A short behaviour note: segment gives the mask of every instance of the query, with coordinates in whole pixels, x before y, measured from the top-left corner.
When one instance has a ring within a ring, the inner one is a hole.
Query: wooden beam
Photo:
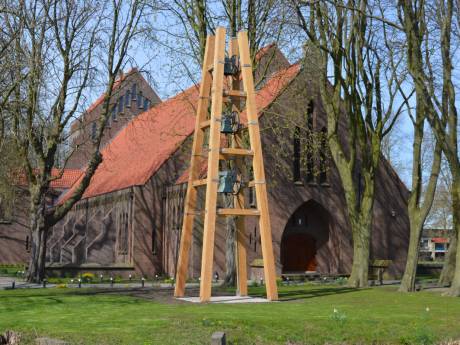
[[[211,117],[209,143],[208,165],[205,210],[202,259],[201,270],[200,293],[200,301],[205,302],[209,301],[211,296],[211,290],[215,233],[216,219],[216,209],[219,161],[220,133],[220,120],[222,113],[222,104],[224,69],[225,50],[226,36],[226,30],[222,27],[217,27],[216,32],[212,88]]]
[[[253,156],[254,154],[253,150],[244,149],[240,148],[221,148],[220,151],[221,154],[225,156]]]
[[[259,210],[255,209],[251,209],[231,208],[221,208],[217,209],[217,214],[220,216],[259,216],[260,214]]]
[[[236,254],[237,276],[237,294],[241,296],[247,296],[247,259],[245,221],[244,217],[236,217],[235,221],[236,233]],[[234,196],[234,209],[245,209],[245,200],[243,190],[240,190],[238,194]],[[238,42],[236,38],[230,39],[229,50],[229,56],[239,56],[238,46]],[[232,148],[241,148],[243,141],[241,131],[234,134],[232,139]],[[230,76],[232,89],[241,91],[240,73],[236,76]],[[243,159],[237,156],[235,160],[235,164],[238,171],[243,172]],[[233,109],[239,112],[241,105],[240,98],[233,99]]]
[[[194,180],[192,183],[193,187],[197,187],[204,186],[207,184],[207,179],[202,179],[198,180]]]
[[[187,277],[188,264],[190,249],[192,242],[192,233],[195,213],[196,211],[197,191],[193,186],[193,181],[198,179],[201,160],[199,156],[201,152],[204,140],[204,133],[200,130],[200,125],[207,117],[212,78],[205,67],[211,62],[214,55],[215,36],[208,36],[206,43],[203,67],[202,72],[202,80],[199,93],[200,97],[198,101],[194,137],[192,147],[192,152],[186,196],[184,203],[184,214],[179,253],[176,275],[176,282],[174,294],[177,297],[183,297],[185,292],[185,284]]]
[[[223,95],[224,97],[241,98],[246,98],[247,96],[246,92],[245,91],[237,90],[224,90],[224,94]]]
[[[205,128],[210,127],[210,120],[204,120],[206,121],[202,121],[200,124],[200,128],[203,129]]]
[[[260,135],[260,130],[258,124],[258,114],[255,95],[248,39],[247,32],[243,31],[238,33],[238,39],[242,78],[244,89],[247,93],[246,104],[246,112],[249,125],[248,126],[250,145],[254,153],[253,163],[254,181],[265,181],[265,176]],[[276,273],[274,259],[271,229],[270,222],[266,183],[257,183],[255,186],[256,196],[258,208],[260,212],[259,225],[261,240],[261,244],[264,266],[264,272],[266,285],[267,299],[272,300],[277,300],[278,296],[276,282]]]

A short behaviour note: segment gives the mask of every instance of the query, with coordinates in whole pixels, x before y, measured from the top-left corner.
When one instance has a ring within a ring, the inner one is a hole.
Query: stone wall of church
[[[63,220],[53,227],[47,243],[47,258],[48,266],[54,267],[77,266],[130,266],[132,261],[132,240],[131,236],[133,219],[133,193],[131,189],[127,189],[78,202],[72,211],[67,214]]]

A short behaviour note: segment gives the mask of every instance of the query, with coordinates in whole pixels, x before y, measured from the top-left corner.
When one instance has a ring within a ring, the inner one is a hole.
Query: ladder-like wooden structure
[[[204,214],[204,227],[200,287],[200,302],[210,301],[211,293],[215,230],[217,216],[237,216],[236,222],[237,240],[237,275],[238,295],[247,296],[247,269],[245,224],[243,216],[259,216],[259,224],[267,298],[274,301],[278,298],[266,185],[254,85],[247,33],[243,31],[229,42],[228,56],[239,56],[240,70],[236,75],[229,77],[224,76],[226,37],[226,28],[218,27],[215,36],[208,36],[205,50],[197,111],[187,192],[185,201],[184,216],[177,269],[175,297],[184,297],[185,286],[194,219],[196,215]],[[257,209],[244,208],[244,194],[240,190],[234,197],[234,208],[217,208],[217,198],[219,179],[219,160],[234,159],[236,167],[242,168],[242,157],[251,157],[254,179],[250,184],[255,190]],[[245,108],[250,146],[249,150],[242,148],[242,139],[240,131],[233,134],[232,147],[221,148],[221,130],[222,108],[224,103],[230,102],[234,110],[241,112],[240,105],[245,102]],[[207,129],[209,131],[207,169],[207,179],[199,180],[203,153],[203,146]],[[205,212],[197,211],[197,189],[201,186],[206,186]],[[211,99],[211,112],[209,117],[208,108]],[[239,89],[242,80],[243,90]]]

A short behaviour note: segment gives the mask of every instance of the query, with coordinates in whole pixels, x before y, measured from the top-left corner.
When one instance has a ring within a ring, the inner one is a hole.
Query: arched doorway
[[[328,212],[317,202],[310,200],[299,207],[291,216],[286,226],[282,236],[281,245],[281,261],[283,273],[295,273],[318,270],[318,253],[326,244],[329,238],[329,224],[330,220]]]

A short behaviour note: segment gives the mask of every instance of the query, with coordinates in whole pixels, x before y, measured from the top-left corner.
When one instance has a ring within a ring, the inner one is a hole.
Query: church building
[[[114,133],[102,151],[103,159],[83,197],[48,236],[47,270],[55,272],[89,272],[144,276],[175,276],[182,224],[182,219],[198,93],[196,85],[162,102],[152,90],[147,104]],[[317,144],[309,145],[309,138],[324,138],[327,123],[319,92],[314,62],[290,64],[274,44],[259,51],[257,58],[258,66],[255,75],[263,154],[267,181],[272,237],[277,274],[314,272],[326,275],[350,274],[353,254],[352,236],[346,210],[344,193],[339,175],[329,154],[325,140],[314,140]],[[371,260],[389,260],[388,276],[401,277],[404,268],[409,236],[409,224],[407,212],[408,191],[391,166],[382,156],[377,172],[376,190],[371,245]],[[258,223],[253,217],[246,217],[245,222],[249,274],[255,279],[259,273],[261,253]],[[189,277],[199,278],[201,263],[201,250],[203,230],[201,217],[196,217],[189,263]],[[221,218],[216,229],[214,269],[222,277],[225,270],[226,222]],[[139,106],[131,84],[119,92],[123,108]],[[247,207],[255,207],[252,186],[242,183]],[[75,158],[69,167],[83,169],[83,159]],[[80,128],[79,136],[91,136],[91,125]],[[63,202],[77,185],[77,181],[57,202]],[[340,125],[340,136],[346,137],[345,127]],[[355,179],[362,179],[358,171]]]

